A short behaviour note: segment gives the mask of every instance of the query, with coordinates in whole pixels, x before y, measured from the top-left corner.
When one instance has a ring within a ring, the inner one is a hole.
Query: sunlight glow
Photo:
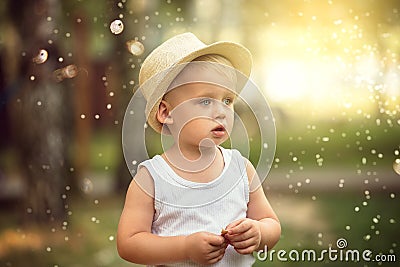
[[[271,66],[271,68],[267,70],[266,81],[266,85],[268,89],[268,94],[276,101],[281,101],[289,99],[298,99],[303,96],[307,94],[309,84],[308,73],[306,67],[302,62],[294,61],[283,61]]]

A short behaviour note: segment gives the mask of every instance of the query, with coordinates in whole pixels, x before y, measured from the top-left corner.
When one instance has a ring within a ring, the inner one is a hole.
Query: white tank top
[[[246,162],[238,150],[234,150],[226,149],[219,147],[222,152],[224,163],[224,167],[222,173],[215,179],[207,183],[200,183],[189,181],[177,175],[164,159],[159,154],[152,158],[141,163],[138,167],[146,167],[154,181],[154,186],[155,194],[154,198],[155,212],[152,225],[152,233],[161,236],[170,236],[189,235],[196,232],[205,231],[217,234],[230,223],[236,220],[246,217],[247,207],[249,199],[249,188],[248,179],[246,171]],[[229,245],[222,260],[215,264],[208,266],[235,266],[240,267],[251,266],[255,260],[252,255],[242,255],[236,252],[233,247]],[[190,261],[179,263],[164,266],[186,266],[191,267],[200,265]]]

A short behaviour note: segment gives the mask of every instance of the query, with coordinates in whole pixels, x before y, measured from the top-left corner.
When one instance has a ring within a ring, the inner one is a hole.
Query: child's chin
[[[222,140],[216,140],[213,138],[206,138],[202,140],[201,140],[199,144],[198,144],[200,148],[211,148],[217,146],[223,142]]]
[[[215,146],[218,146],[225,142],[228,138],[222,138],[214,140],[213,141]]]

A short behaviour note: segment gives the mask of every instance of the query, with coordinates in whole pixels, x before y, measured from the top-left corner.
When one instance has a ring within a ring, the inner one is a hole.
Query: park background
[[[116,231],[126,189],[131,178],[123,157],[121,139],[123,117],[128,103],[137,87],[140,64],[150,51],[167,38],[190,30],[206,43],[222,40],[237,41],[250,49],[254,58],[252,78],[266,97],[275,117],[277,136],[276,154],[271,170],[263,186],[282,223],[282,237],[275,250],[335,249],[339,238],[347,239],[347,249],[370,249],[375,254],[395,255],[398,263],[383,263],[382,266],[399,266],[400,181],[400,2],[392,0],[285,0],[281,1],[205,0],[194,1],[172,0],[123,0],[119,1],[61,0],[13,1],[0,2],[0,266],[135,266],[119,259],[116,249]],[[380,266],[377,262],[349,262],[331,261],[326,257],[324,262],[269,261],[257,262],[254,266]],[[54,72],[72,64],[78,68],[77,76],[54,80]],[[125,43],[135,39],[144,45],[144,54],[137,56],[129,52]],[[48,58],[42,65],[31,62],[41,48],[48,51]],[[123,21],[124,29],[120,34],[112,34],[110,24],[117,19]],[[252,161],[257,163],[258,142],[253,142]]]

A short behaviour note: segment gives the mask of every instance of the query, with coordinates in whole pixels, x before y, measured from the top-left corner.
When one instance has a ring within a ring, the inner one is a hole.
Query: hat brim
[[[228,42],[224,41],[220,41],[206,46],[190,53],[178,60],[174,66],[190,62],[199,57],[204,55],[213,54],[221,55],[231,62],[233,68],[239,72],[246,77],[250,77],[251,70],[252,66],[252,58],[251,54],[249,50],[243,46],[236,43]],[[163,124],[158,121],[156,117],[159,105],[162,99],[162,96],[157,99],[153,99],[153,101],[148,101],[146,106],[147,122],[156,132],[161,133],[162,131]],[[168,86],[167,84],[163,86]]]

